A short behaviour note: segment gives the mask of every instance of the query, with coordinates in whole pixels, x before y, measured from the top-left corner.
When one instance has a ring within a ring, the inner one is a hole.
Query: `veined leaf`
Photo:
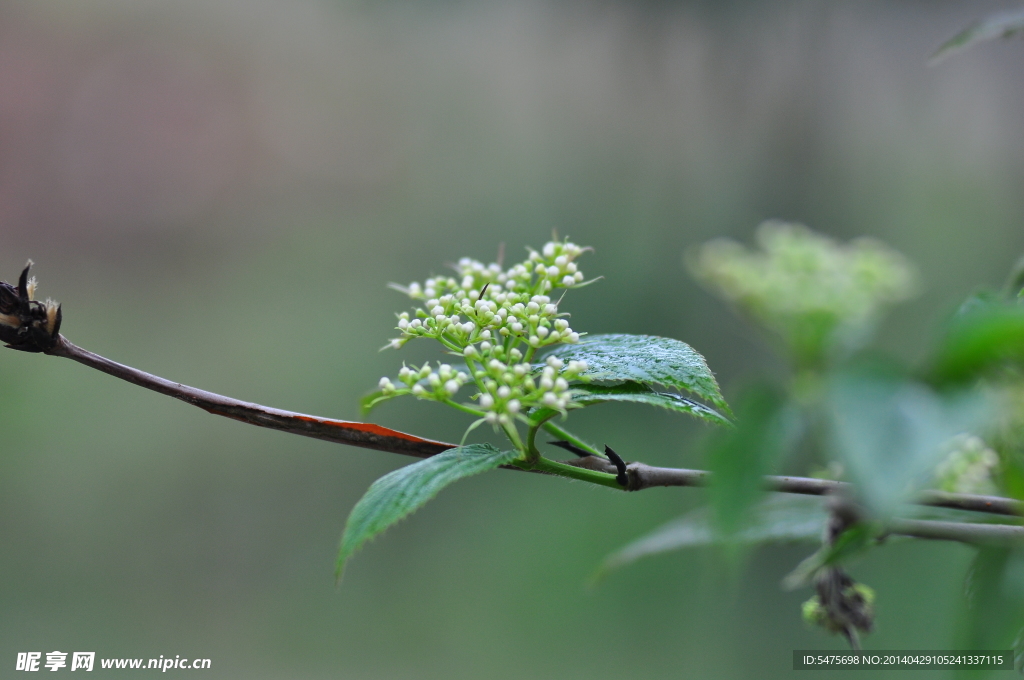
[[[434,456],[396,470],[375,481],[353,509],[347,520],[337,562],[336,574],[339,579],[347,559],[366,542],[420,507],[436,495],[441,489],[462,478],[490,470],[513,461],[518,453],[514,451],[501,451],[488,444],[473,444],[448,450]]]
[[[790,541],[820,541],[828,516],[821,498],[776,493],[756,508],[750,523],[728,539],[750,544]],[[725,539],[713,529],[709,508],[702,507],[666,524],[647,535],[629,544],[606,558],[599,570],[598,576],[643,558],[675,550],[719,544]]]
[[[717,382],[702,356],[686,343],[675,339],[642,335],[609,334],[588,336],[576,344],[559,345],[546,355],[558,357],[565,361],[582,360],[587,362],[589,368],[581,376],[597,382],[633,382],[648,386],[659,385],[687,392],[711,404],[729,416],[731,412],[721,393]]]
[[[573,401],[585,405],[609,402],[630,402],[651,405],[682,413],[686,413],[711,423],[725,425],[731,424],[730,420],[710,407],[675,393],[657,392],[646,386],[635,382],[628,382],[615,385],[601,385],[581,384],[573,386]]]
[[[1019,9],[1010,11],[993,14],[974,23],[941,45],[929,60],[929,65],[934,65],[948,56],[978,43],[989,41],[999,38],[1007,38],[1024,30],[1024,10]]]

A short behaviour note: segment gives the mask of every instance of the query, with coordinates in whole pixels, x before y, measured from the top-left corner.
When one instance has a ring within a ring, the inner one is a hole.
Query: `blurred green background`
[[[358,419],[358,398],[406,360],[437,357],[427,345],[379,353],[406,301],[384,284],[424,279],[465,254],[489,262],[502,242],[512,258],[558,233],[595,248],[581,268],[606,279],[566,298],[576,330],[657,334],[683,339],[705,354],[729,398],[752,375],[784,376],[786,370],[757,333],[690,281],[681,264],[685,250],[714,236],[748,237],[765,217],[799,221],[842,239],[868,234],[887,241],[919,264],[927,289],[886,321],[878,344],[904,360],[918,359],[943,316],[978,285],[997,285],[1023,248],[1024,46],[1017,42],[984,45],[929,69],[925,60],[940,43],[981,14],[1017,6],[1009,2],[479,2],[42,0],[0,3],[0,273],[11,281],[31,256],[42,292],[64,303],[64,335],[90,350],[177,381],[280,408]],[[242,426],[62,360],[2,351],[0,367],[0,667],[8,678],[18,651],[95,651],[98,657],[211,657],[210,678],[789,678],[792,649],[843,647],[800,621],[799,606],[809,592],[782,592],[778,581],[810,550],[785,546],[758,551],[736,583],[710,550],[660,557],[614,574],[592,591],[584,583],[605,554],[703,501],[700,489],[654,490],[631,495],[501,471],[459,483],[359,554],[335,591],[332,564],[346,513],[374,479],[408,460]],[[875,551],[851,573],[878,591],[877,631],[864,642],[874,649],[949,648],[970,550],[946,544],[904,543]],[[573,417],[574,431],[648,463],[700,467],[703,427],[674,415],[627,406],[601,406]],[[457,441],[467,421],[434,405],[405,401],[383,406],[374,421],[431,437]]]

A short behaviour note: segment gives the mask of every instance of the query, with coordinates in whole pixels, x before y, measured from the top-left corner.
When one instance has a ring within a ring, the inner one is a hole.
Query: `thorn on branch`
[[[622,487],[629,487],[629,479],[627,473],[627,464],[616,452],[607,445],[605,445],[605,452],[611,462],[615,465],[617,472],[616,480]]]
[[[44,303],[34,300],[36,283],[34,278],[28,278],[32,264],[31,259],[20,274],[17,287],[0,280],[0,342],[5,343],[6,347],[27,352],[45,352],[52,349],[58,342],[62,316],[61,306],[48,298]]]

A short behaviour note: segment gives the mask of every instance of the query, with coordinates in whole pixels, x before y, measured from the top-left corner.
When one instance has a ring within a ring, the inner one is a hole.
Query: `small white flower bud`
[[[515,348],[509,351],[509,355],[513,360],[518,361],[523,357],[522,352]]]
[[[555,266],[551,266],[547,268],[546,273],[548,277],[553,278],[557,277],[560,273],[559,268]]]
[[[559,331],[562,331],[568,328],[568,322],[564,319],[557,319],[554,323],[554,328]]]
[[[540,339],[538,336],[534,335],[529,337],[529,344],[533,347],[538,347],[540,344]]]
[[[397,338],[390,341],[390,345],[393,349],[397,349],[401,348],[402,344],[402,340]]]
[[[561,338],[561,334],[557,331],[553,331],[555,332],[551,332],[551,333],[547,339],[551,342],[558,342]]]
[[[461,283],[461,287],[466,290],[471,289],[474,283],[474,279],[471,275],[466,275],[463,279]]]
[[[422,321],[419,319],[415,319],[410,322],[410,328],[413,329],[418,329],[422,327]]]
[[[472,322],[467,322],[462,325],[462,331],[468,335],[472,333],[475,328],[475,324]]]
[[[546,338],[549,333],[549,329],[543,326],[537,327],[537,334],[541,339]]]
[[[549,356],[546,360],[546,366],[556,371],[561,369],[564,364],[563,360],[556,356]],[[545,369],[545,373],[547,372]]]
[[[477,354],[476,348],[472,345],[468,345],[463,351],[463,355],[468,358],[471,358]]]
[[[446,390],[450,396],[454,396],[458,392],[460,385],[454,380],[448,380],[444,385]]]
[[[421,384],[417,384],[412,387],[412,394],[418,397],[423,396],[426,392],[425,388]]]
[[[562,392],[568,389],[569,386],[566,380],[562,378],[558,378],[555,382],[554,387],[556,391]]]
[[[491,359],[488,363],[488,367],[492,370],[499,371],[505,367],[499,360],[495,359]]]
[[[540,305],[536,302],[531,300],[526,307],[526,311],[530,314],[536,314],[540,309]]]
[[[555,394],[548,392],[543,396],[542,403],[546,406],[553,408],[559,408],[559,401]]]
[[[486,329],[481,332],[480,337],[485,340],[487,340],[491,339],[491,331]]]
[[[483,394],[480,396],[479,403],[480,407],[486,410],[492,408],[494,404],[494,398],[489,394]]]
[[[431,373],[427,378],[428,382],[431,386],[431,387],[435,388],[439,387],[441,383],[441,379],[439,375],[435,373]]]
[[[570,274],[573,274],[577,272],[577,266],[574,262],[570,262],[565,266],[565,270]]]
[[[508,399],[511,394],[511,389],[507,386],[501,386],[497,391],[498,397],[502,399]]]
[[[535,269],[535,273],[542,276],[546,275],[547,271],[547,267],[542,264],[537,264]]]
[[[486,422],[493,425],[497,422],[498,418],[498,414],[494,411],[490,411],[485,414],[484,418]]]
[[[399,378],[404,381],[408,379],[412,376],[412,372],[407,366],[403,366],[398,373]]]
[[[433,372],[429,365],[424,364],[419,371],[419,376],[421,379],[429,376]]]
[[[544,257],[549,258],[553,257],[556,252],[556,244],[553,242],[549,242],[544,246],[543,251]]]
[[[521,407],[520,401],[516,399],[512,399],[506,404],[506,408],[509,413],[514,414],[518,413]]]
[[[393,385],[389,378],[385,376],[380,379],[379,384],[380,389],[387,389],[389,388],[394,389]]]
[[[410,322],[405,319],[400,319],[398,322],[398,328],[404,331],[405,330],[409,327],[409,323]]]
[[[480,347],[482,352],[487,352],[491,350],[492,346],[490,342],[485,342],[481,343]]]
[[[568,334],[568,337],[563,337],[563,341],[573,343],[578,343],[580,338],[579,333],[573,332]]]
[[[552,304],[545,304],[543,308],[543,313],[547,315],[555,315],[558,310],[556,305]]]
[[[529,370],[529,366],[522,364],[517,364],[513,369],[514,375],[518,377],[522,377],[527,374]]]
[[[551,390],[554,386],[554,381],[549,377],[545,376],[540,379],[540,385],[541,389],[546,390]]]
[[[582,282],[584,277],[582,272],[578,271],[573,274],[574,281],[578,282]]]
[[[491,378],[490,380],[486,380],[484,384],[488,391],[492,392],[496,391],[497,387],[497,382]]]
[[[536,390],[536,384],[533,379],[528,377],[524,382],[524,385],[527,390],[532,392],[532,391]]]
[[[464,384],[470,379],[467,373],[460,371],[456,375],[456,379],[460,384]]]
[[[511,424],[512,420],[510,416],[506,414],[499,414],[498,419],[499,423],[506,426]]]
[[[567,275],[562,278],[561,284],[566,287],[569,287],[575,284],[576,282],[575,278],[571,275]]]
[[[559,268],[563,267],[567,264],[568,260],[563,254],[555,258],[554,263]]]
[[[523,331],[523,326],[521,323],[515,322],[510,325],[511,330],[514,332],[519,333]]]

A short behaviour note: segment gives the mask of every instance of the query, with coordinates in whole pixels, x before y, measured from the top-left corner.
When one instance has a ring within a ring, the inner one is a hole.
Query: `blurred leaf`
[[[974,23],[941,45],[928,61],[930,66],[938,63],[953,53],[963,50],[978,43],[990,41],[999,38],[1008,38],[1024,30],[1024,8],[1010,11],[993,14]]]
[[[462,478],[490,470],[513,461],[518,454],[514,451],[501,451],[488,444],[473,444],[447,450],[437,455],[399,469],[375,481],[353,509],[348,518],[342,539],[336,569],[336,576],[340,578],[346,560],[366,542],[423,505],[445,487]]]
[[[833,379],[829,388],[829,415],[836,448],[867,506],[882,519],[889,517],[907,496],[929,480],[933,470],[943,455],[943,444],[954,435],[975,429],[984,423],[986,400],[978,392],[960,392],[953,394],[937,394],[922,384],[910,381],[890,372],[864,366],[842,372]]]
[[[729,419],[709,407],[675,393],[657,392],[646,386],[632,381],[611,386],[581,384],[573,386],[574,395],[573,400],[578,403],[588,405],[610,402],[631,402],[651,405],[682,413],[686,413],[711,423],[722,425],[732,424]]]
[[[783,588],[791,590],[808,585],[813,582],[813,578],[821,569],[839,564],[868,550],[873,544],[873,540],[877,532],[877,528],[865,523],[859,523],[849,528],[837,537],[833,544],[824,546],[804,560],[788,575],[783,579]]]
[[[737,427],[717,433],[708,446],[707,463],[712,475],[710,499],[716,529],[726,538],[739,532],[748,520],[749,513],[764,493],[762,477],[772,471],[782,454],[792,446],[800,429],[799,415],[779,392],[766,386],[760,386],[747,392],[739,403]]]
[[[961,620],[960,639],[960,648],[998,650],[1012,648],[1024,624],[1024,551],[1005,548],[986,547],[979,550],[968,573],[967,582],[968,612]]]
[[[966,308],[953,319],[937,350],[932,374],[938,383],[949,383],[960,382],[974,378],[1009,360],[1021,361],[1024,357],[1024,307],[1003,303],[988,303],[980,299],[966,304]]]
[[[567,362],[571,360],[587,361],[588,369],[582,376],[596,382],[633,382],[648,386],[657,384],[690,393],[712,404],[729,416],[731,412],[721,393],[717,382],[702,356],[686,343],[675,339],[642,335],[609,334],[590,336],[578,343],[558,346],[545,355],[559,357]]]
[[[820,541],[827,518],[822,498],[781,494],[775,494],[755,509],[748,524],[731,537],[731,541],[751,544],[788,541]],[[722,542],[722,537],[714,531],[709,515],[709,509],[704,506],[666,524],[647,535],[627,545],[606,558],[597,572],[596,577],[646,557],[680,549],[713,545]]]

